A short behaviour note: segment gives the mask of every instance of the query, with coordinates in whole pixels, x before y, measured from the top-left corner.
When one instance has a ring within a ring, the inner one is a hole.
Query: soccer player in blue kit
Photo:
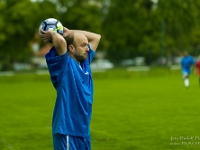
[[[193,60],[192,56],[188,55],[188,53],[186,50],[183,54],[183,56],[181,60],[181,64],[183,77],[185,87],[188,88],[189,86],[189,77],[191,70],[191,65],[192,67],[195,63],[194,58]]]
[[[63,36],[53,31],[41,31],[40,38],[45,42],[51,41],[53,46],[50,50],[46,55],[46,60],[50,74],[51,80],[53,85],[56,90],[57,94],[53,115],[52,122],[52,131],[54,150],[91,150],[90,129],[90,122],[92,113],[93,93],[93,86],[92,73],[90,68],[90,64],[95,54],[96,49],[100,41],[101,35],[94,33],[86,31],[78,30],[70,30],[64,27],[64,31]]]

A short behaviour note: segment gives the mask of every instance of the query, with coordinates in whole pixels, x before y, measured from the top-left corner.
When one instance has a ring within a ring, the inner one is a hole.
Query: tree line
[[[34,42],[39,42],[40,46],[45,45],[37,36],[39,24],[46,18],[56,18],[62,22],[62,24],[70,29],[80,29],[100,33],[102,37],[98,50],[105,52],[107,58],[116,63],[123,59],[128,59],[140,56],[144,56],[149,65],[160,57],[168,57],[180,55],[182,51],[186,50],[192,55],[200,55],[200,14],[199,10],[200,6],[200,1],[192,0],[119,0],[59,0],[55,1],[51,0],[0,0],[0,63],[7,69],[11,68],[13,62],[28,62],[33,55],[31,45]]]

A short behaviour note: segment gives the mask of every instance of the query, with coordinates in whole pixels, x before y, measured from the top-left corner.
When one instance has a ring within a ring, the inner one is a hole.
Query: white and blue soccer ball
[[[62,23],[58,20],[54,18],[49,18],[45,20],[40,24],[39,30],[39,34],[42,28],[44,31],[50,31],[48,30],[53,31],[54,31],[62,35],[63,35],[63,27]]]

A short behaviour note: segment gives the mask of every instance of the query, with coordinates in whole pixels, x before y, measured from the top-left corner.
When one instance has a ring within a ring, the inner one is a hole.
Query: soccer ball
[[[41,29],[45,31],[50,31],[48,30],[53,31],[54,31],[62,35],[63,35],[63,26],[61,22],[54,18],[49,18],[45,20],[40,24],[39,31],[39,33],[41,33]]]

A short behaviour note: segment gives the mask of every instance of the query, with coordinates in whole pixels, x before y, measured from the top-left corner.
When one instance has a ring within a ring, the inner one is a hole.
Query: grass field
[[[200,149],[200,98],[200,89],[196,75],[191,75],[190,80],[191,85],[189,89],[184,88],[180,72],[172,74],[165,70],[154,71],[147,75],[137,75],[119,70],[102,73],[93,73],[94,79],[95,91],[91,126],[92,146],[93,150],[193,150]],[[49,76],[39,76],[27,74],[23,74],[12,77],[0,77],[0,150],[52,150],[51,127],[51,120],[55,97],[55,91],[49,80]]]

